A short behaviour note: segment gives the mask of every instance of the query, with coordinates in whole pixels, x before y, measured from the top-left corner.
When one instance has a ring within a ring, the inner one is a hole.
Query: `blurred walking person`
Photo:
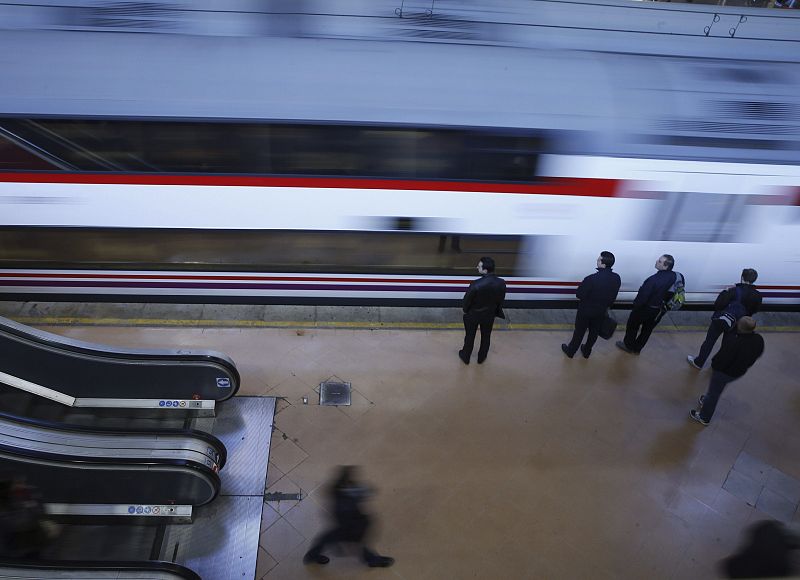
[[[734,286],[724,290],[718,295],[714,305],[715,312],[712,316],[705,340],[701,346],[697,356],[687,356],[687,363],[697,369],[702,369],[716,342],[723,333],[734,329],[739,319],[743,316],[752,316],[759,311],[762,303],[761,295],[754,284],[758,276],[756,269],[747,268],[742,271],[741,281]]]
[[[576,295],[579,301],[575,322],[575,328],[570,344],[561,344],[561,348],[568,358],[573,358],[579,347],[584,358],[589,358],[590,354],[599,334],[601,325],[607,311],[616,300],[621,284],[620,276],[612,271],[615,260],[613,253],[604,250],[597,259],[597,272],[586,277],[577,288]],[[585,345],[580,344],[588,329],[588,335]]]
[[[463,347],[457,354],[464,364],[469,364],[478,328],[481,332],[481,340],[477,360],[478,364],[482,364],[487,358],[490,345],[490,339],[495,317],[506,318],[502,308],[506,292],[506,282],[494,274],[495,268],[495,261],[490,257],[482,257],[478,263],[477,269],[482,276],[471,283],[463,299],[463,318],[465,330],[465,337]]]
[[[393,558],[380,555],[367,546],[367,542],[373,519],[363,511],[362,504],[372,494],[372,490],[357,481],[355,466],[342,466],[330,491],[333,507],[334,526],[329,530],[318,537],[303,558],[305,564],[314,563],[324,565],[331,560],[323,554],[324,549],[331,544],[350,543],[360,546],[362,559],[370,567],[389,567],[395,562]]]
[[[719,351],[712,359],[712,373],[709,386],[705,395],[701,395],[699,399],[699,410],[692,409],[689,414],[691,418],[706,426],[710,423],[721,395],[727,384],[743,376],[748,370],[764,352],[764,340],[760,335],[754,332],[756,325],[755,320],[747,315],[738,320],[735,332],[726,333]]]

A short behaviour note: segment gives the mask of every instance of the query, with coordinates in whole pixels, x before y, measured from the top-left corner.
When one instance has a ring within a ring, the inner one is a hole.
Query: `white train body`
[[[331,124],[355,130],[427,132],[468,128],[475,134],[517,131],[542,140],[535,154],[535,175],[510,180],[436,179],[411,175],[314,174],[90,170],[70,168],[41,172],[4,164],[0,176],[0,226],[10,239],[0,258],[0,291],[8,297],[41,294],[79,299],[124,297],[132,299],[426,303],[459,299],[473,274],[464,265],[505,242],[511,250],[494,256],[509,283],[510,303],[573,299],[575,285],[592,270],[600,250],[614,251],[623,284],[620,300],[630,300],[661,254],[671,253],[687,281],[688,301],[707,304],[746,267],[756,268],[767,305],[798,305],[800,296],[800,63],[767,61],[775,45],[748,40],[748,61],[532,48],[284,38],[208,38],[192,37],[71,33],[61,39],[54,69],[57,94],[27,72],[46,57],[42,47],[33,48],[33,64],[11,66],[0,118],[6,139],[20,146],[12,127],[29,122],[47,126],[48,120],[210,124]],[[62,236],[66,246],[79,231],[134,232],[144,254],[162,233],[200,237],[202,232],[287,234],[287,245],[304,231],[332,237],[328,254],[318,244],[308,251],[322,266],[314,271],[313,260],[275,267],[274,256],[292,249],[279,243],[261,252],[229,238],[241,251],[229,268],[202,249],[203,260],[175,252],[154,266],[151,259],[49,261],[27,248],[37,231]],[[380,241],[369,255],[367,233],[392,235],[393,243],[416,235],[405,256],[389,255]],[[415,262],[414,251],[429,236],[442,236],[441,260],[432,255]],[[0,37],[0,48],[10,49],[35,35],[66,33],[16,32]],[[457,250],[451,238],[501,241]],[[400,152],[420,165],[427,157]],[[409,147],[424,141],[412,135]]]

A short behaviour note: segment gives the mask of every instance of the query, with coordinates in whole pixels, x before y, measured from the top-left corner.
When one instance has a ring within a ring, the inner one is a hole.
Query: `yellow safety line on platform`
[[[22,317],[14,319],[23,324],[46,326],[116,326],[204,328],[210,327],[227,328],[280,328],[361,329],[456,330],[463,329],[463,323],[410,322],[304,321],[222,320],[199,320],[144,318],[101,318],[79,317]],[[495,330],[569,330],[573,328],[573,324],[508,323],[496,325]],[[707,331],[707,325],[672,326],[665,324],[655,331]],[[800,326],[760,326],[759,332],[800,332]]]

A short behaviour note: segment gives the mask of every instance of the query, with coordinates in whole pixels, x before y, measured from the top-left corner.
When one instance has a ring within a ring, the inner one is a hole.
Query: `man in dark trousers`
[[[626,327],[626,333],[623,341],[617,341],[616,346],[626,352],[633,354],[639,354],[646,344],[652,332],[659,320],[659,314],[663,306],[668,292],[675,282],[678,275],[673,271],[675,260],[670,254],[664,254],[655,262],[656,273],[645,280],[637,294]]]
[[[490,345],[490,338],[495,317],[505,318],[502,307],[506,292],[506,282],[494,274],[495,262],[491,257],[482,257],[479,262],[477,268],[482,277],[474,280],[470,285],[463,299],[463,318],[465,330],[464,346],[457,354],[464,364],[469,364],[477,331],[480,326],[481,340],[477,361],[481,365],[487,357]]]
[[[597,272],[586,277],[578,287],[576,293],[579,302],[576,316],[574,333],[570,343],[561,345],[562,350],[569,358],[573,358],[579,347],[584,358],[588,358],[597,339],[602,322],[608,309],[616,299],[621,285],[620,276],[611,270],[615,262],[615,256],[610,252],[603,250],[597,260]],[[588,337],[586,343],[581,346],[581,341],[588,328]]]
[[[713,415],[720,396],[727,384],[743,376],[747,371],[764,352],[764,342],[762,337],[754,332],[756,325],[755,320],[748,316],[744,316],[737,321],[736,330],[725,334],[720,350],[712,359],[712,374],[707,392],[699,398],[699,410],[692,409],[689,414],[691,418],[704,425],[708,425]]]
[[[705,339],[697,356],[687,356],[687,361],[689,365],[697,369],[702,369],[716,342],[723,333],[733,329],[741,316],[752,316],[759,311],[763,299],[754,284],[758,275],[755,269],[747,268],[742,271],[741,280],[734,287],[721,291],[714,304],[714,313]]]

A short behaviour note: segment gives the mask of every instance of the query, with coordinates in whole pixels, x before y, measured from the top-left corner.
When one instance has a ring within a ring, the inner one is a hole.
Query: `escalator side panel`
[[[229,370],[212,362],[175,360],[132,360],[60,350],[50,346],[40,345],[0,331],[0,371],[36,384],[50,388],[77,398],[201,399],[222,401],[233,396],[238,386],[238,373],[234,376]]]
[[[14,453],[9,450],[0,450],[0,471],[24,476],[27,483],[35,487],[41,495],[43,501],[48,503],[155,504],[203,505],[213,500],[220,491],[220,478],[213,471],[197,469],[185,465],[164,463],[156,464],[121,465],[113,462],[104,463],[60,460],[44,457],[37,458]]]

